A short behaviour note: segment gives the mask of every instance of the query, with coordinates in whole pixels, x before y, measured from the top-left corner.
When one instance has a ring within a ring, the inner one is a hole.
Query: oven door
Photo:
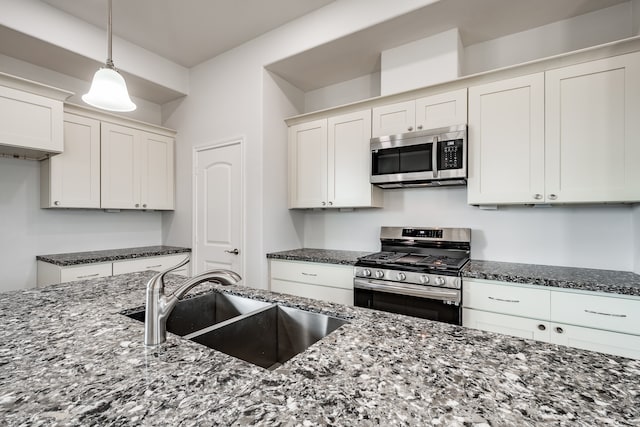
[[[354,305],[388,312],[406,315],[453,324],[461,325],[461,293],[459,289],[453,289],[424,286],[369,279],[354,278]]]

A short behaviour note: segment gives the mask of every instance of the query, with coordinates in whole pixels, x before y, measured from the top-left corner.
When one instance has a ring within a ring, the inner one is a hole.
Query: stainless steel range
[[[469,259],[471,235],[471,229],[465,228],[381,227],[380,239],[381,243],[381,251],[358,259],[355,265],[354,292],[354,304],[358,306],[461,325],[461,284],[460,271]]]

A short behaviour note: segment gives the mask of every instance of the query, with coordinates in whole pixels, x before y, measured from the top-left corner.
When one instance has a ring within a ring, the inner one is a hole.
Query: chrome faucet
[[[237,283],[242,279],[239,275],[233,271],[220,269],[206,271],[185,281],[174,293],[168,296],[164,295],[164,276],[168,273],[178,268],[183,266],[189,262],[189,257],[177,265],[157,274],[147,282],[146,295],[145,330],[144,340],[146,346],[156,346],[161,344],[166,341],[166,325],[167,319],[179,300],[194,287],[202,283],[210,281],[218,283],[224,286],[229,286]]]

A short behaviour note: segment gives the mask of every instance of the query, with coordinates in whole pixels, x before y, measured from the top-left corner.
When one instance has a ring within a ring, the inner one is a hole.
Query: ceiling
[[[333,2],[333,0],[135,0],[114,0],[112,8],[113,20],[113,34],[183,66],[189,68],[242,44],[288,22]],[[80,19],[103,29],[107,27],[107,0],[40,0]]]
[[[565,19],[628,1],[624,0],[440,0],[409,13],[266,66],[304,91],[311,90],[378,71],[380,67],[380,52],[422,38],[453,28],[459,28],[463,45],[469,45]],[[189,68],[334,1],[327,0],[113,0],[113,30],[115,35],[183,66]],[[96,61],[0,25],[0,53],[84,80],[101,65]],[[107,20],[107,0],[38,0],[103,29]],[[124,73],[131,94],[161,105],[184,95],[140,77]]]

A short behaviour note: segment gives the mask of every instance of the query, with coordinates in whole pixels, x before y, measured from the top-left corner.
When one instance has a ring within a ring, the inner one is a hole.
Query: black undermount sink
[[[274,369],[348,322],[344,320],[326,315],[218,292],[212,292],[199,296],[181,300],[173,310],[167,321],[167,331],[219,351],[254,364],[266,369]],[[139,311],[122,313],[129,317],[144,322],[144,309]]]

